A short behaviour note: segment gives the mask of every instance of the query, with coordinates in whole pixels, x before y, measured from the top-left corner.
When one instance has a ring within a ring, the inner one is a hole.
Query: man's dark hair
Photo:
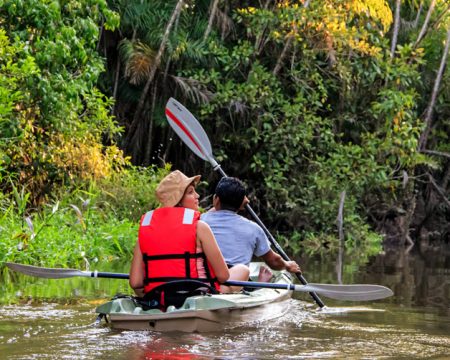
[[[244,184],[238,179],[234,177],[223,177],[219,182],[216,187],[215,192],[216,196],[218,196],[220,200],[222,210],[238,211],[246,195],[246,190]]]

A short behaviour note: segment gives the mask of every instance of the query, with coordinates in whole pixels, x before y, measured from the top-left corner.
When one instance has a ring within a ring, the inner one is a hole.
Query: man
[[[231,177],[223,177],[216,186],[213,202],[214,208],[202,215],[201,219],[209,225],[212,230],[221,251],[227,264],[231,267],[238,264],[243,264],[248,266],[251,261],[253,256],[260,257],[272,270],[286,270],[292,273],[300,273],[301,269],[295,261],[286,261],[271,249],[269,241],[266,235],[260,226],[253,222],[237,214],[248,202],[244,185],[239,179]],[[259,279],[261,281],[267,281],[271,276],[271,272],[267,268],[263,267]]]

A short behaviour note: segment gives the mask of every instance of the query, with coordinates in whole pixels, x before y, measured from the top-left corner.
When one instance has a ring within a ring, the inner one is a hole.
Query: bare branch
[[[450,153],[441,152],[437,151],[422,149],[419,151],[422,153],[433,155],[441,156],[446,157],[450,159]]]
[[[439,186],[436,182],[433,177],[430,173],[427,173],[428,176],[431,183],[438,193],[442,198],[447,205],[448,206],[450,207],[450,202],[445,193]]]
[[[432,0],[432,1],[428,10],[425,20],[423,24],[420,32],[417,39],[414,45],[414,47],[416,47],[420,41],[421,41],[425,34],[427,30],[429,21],[431,17],[431,15],[434,10],[435,4],[436,4],[436,0]]]
[[[293,39],[293,35],[289,35],[281,53],[273,70],[273,75],[277,75],[281,68],[283,63],[283,61],[287,53],[291,46]]]
[[[417,28],[420,17],[423,7],[423,2],[421,2],[418,10],[417,15],[414,21],[414,28]]]
[[[214,0],[213,4],[212,5],[207,28],[204,34],[203,39],[205,41],[209,35],[211,31],[213,22],[217,12],[218,4],[220,0]]]
[[[425,124],[425,128],[420,137],[418,147],[419,149],[423,149],[426,145],[429,133],[431,129],[432,115],[434,107],[439,91],[439,89],[446,63],[450,44],[450,26],[447,31],[447,37],[446,42],[441,60],[440,66],[436,77],[433,89],[432,94],[424,119]]]
[[[341,192],[339,208],[337,219],[338,229],[340,242],[339,243],[339,250],[338,259],[336,265],[337,272],[338,276],[338,281],[341,285],[342,281],[342,277],[343,259],[345,242],[344,241],[344,234],[343,227],[344,217],[343,215],[345,199],[346,195],[346,191],[345,190]]]

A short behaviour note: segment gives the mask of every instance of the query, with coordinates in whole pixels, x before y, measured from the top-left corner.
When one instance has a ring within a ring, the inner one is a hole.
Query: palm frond
[[[136,85],[141,84],[147,80],[149,76],[152,65],[153,67],[155,56],[155,51],[149,46],[139,41],[134,42],[127,40],[122,40],[119,46],[119,53],[125,65],[125,76],[131,84]]]
[[[214,95],[209,89],[207,89],[205,85],[199,81],[195,79],[178,76],[172,76],[171,74],[170,78],[173,79],[177,87],[182,93],[184,96],[194,103],[199,104],[205,104],[210,102]]]
[[[204,55],[208,52],[207,51],[205,42],[201,39],[193,40],[189,38],[189,34],[185,33],[180,33],[176,42],[171,42],[169,46],[169,52],[172,59],[176,61],[180,61],[193,62],[196,66],[201,65],[211,65],[211,58]]]
[[[227,13],[222,11],[219,9],[217,10],[216,19],[216,23],[218,28],[219,28],[221,35],[222,38],[227,38],[230,33],[234,33],[235,32],[235,28],[234,23],[232,19]]]
[[[228,112],[242,116],[243,116],[249,111],[249,107],[244,103],[238,100],[231,100],[229,104],[228,105]]]
[[[402,34],[406,34],[412,31],[416,30],[416,25],[414,20],[410,21],[409,21],[402,18],[400,20],[400,32],[402,32]]]
[[[129,1],[125,0],[116,0],[114,1],[110,1],[110,7],[121,15],[121,23],[120,27],[122,33],[130,35],[131,33],[139,39],[147,39],[149,29],[155,29],[154,33],[159,35],[150,37],[155,41],[153,42],[145,41],[155,48],[160,42],[164,28],[172,13],[175,1],[170,1],[154,0],[150,1],[134,0]]]

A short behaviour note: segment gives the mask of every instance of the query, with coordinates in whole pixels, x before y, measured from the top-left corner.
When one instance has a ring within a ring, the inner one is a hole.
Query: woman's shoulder
[[[197,222],[197,232],[202,231],[211,231],[211,229],[209,225],[204,221],[200,219]]]

